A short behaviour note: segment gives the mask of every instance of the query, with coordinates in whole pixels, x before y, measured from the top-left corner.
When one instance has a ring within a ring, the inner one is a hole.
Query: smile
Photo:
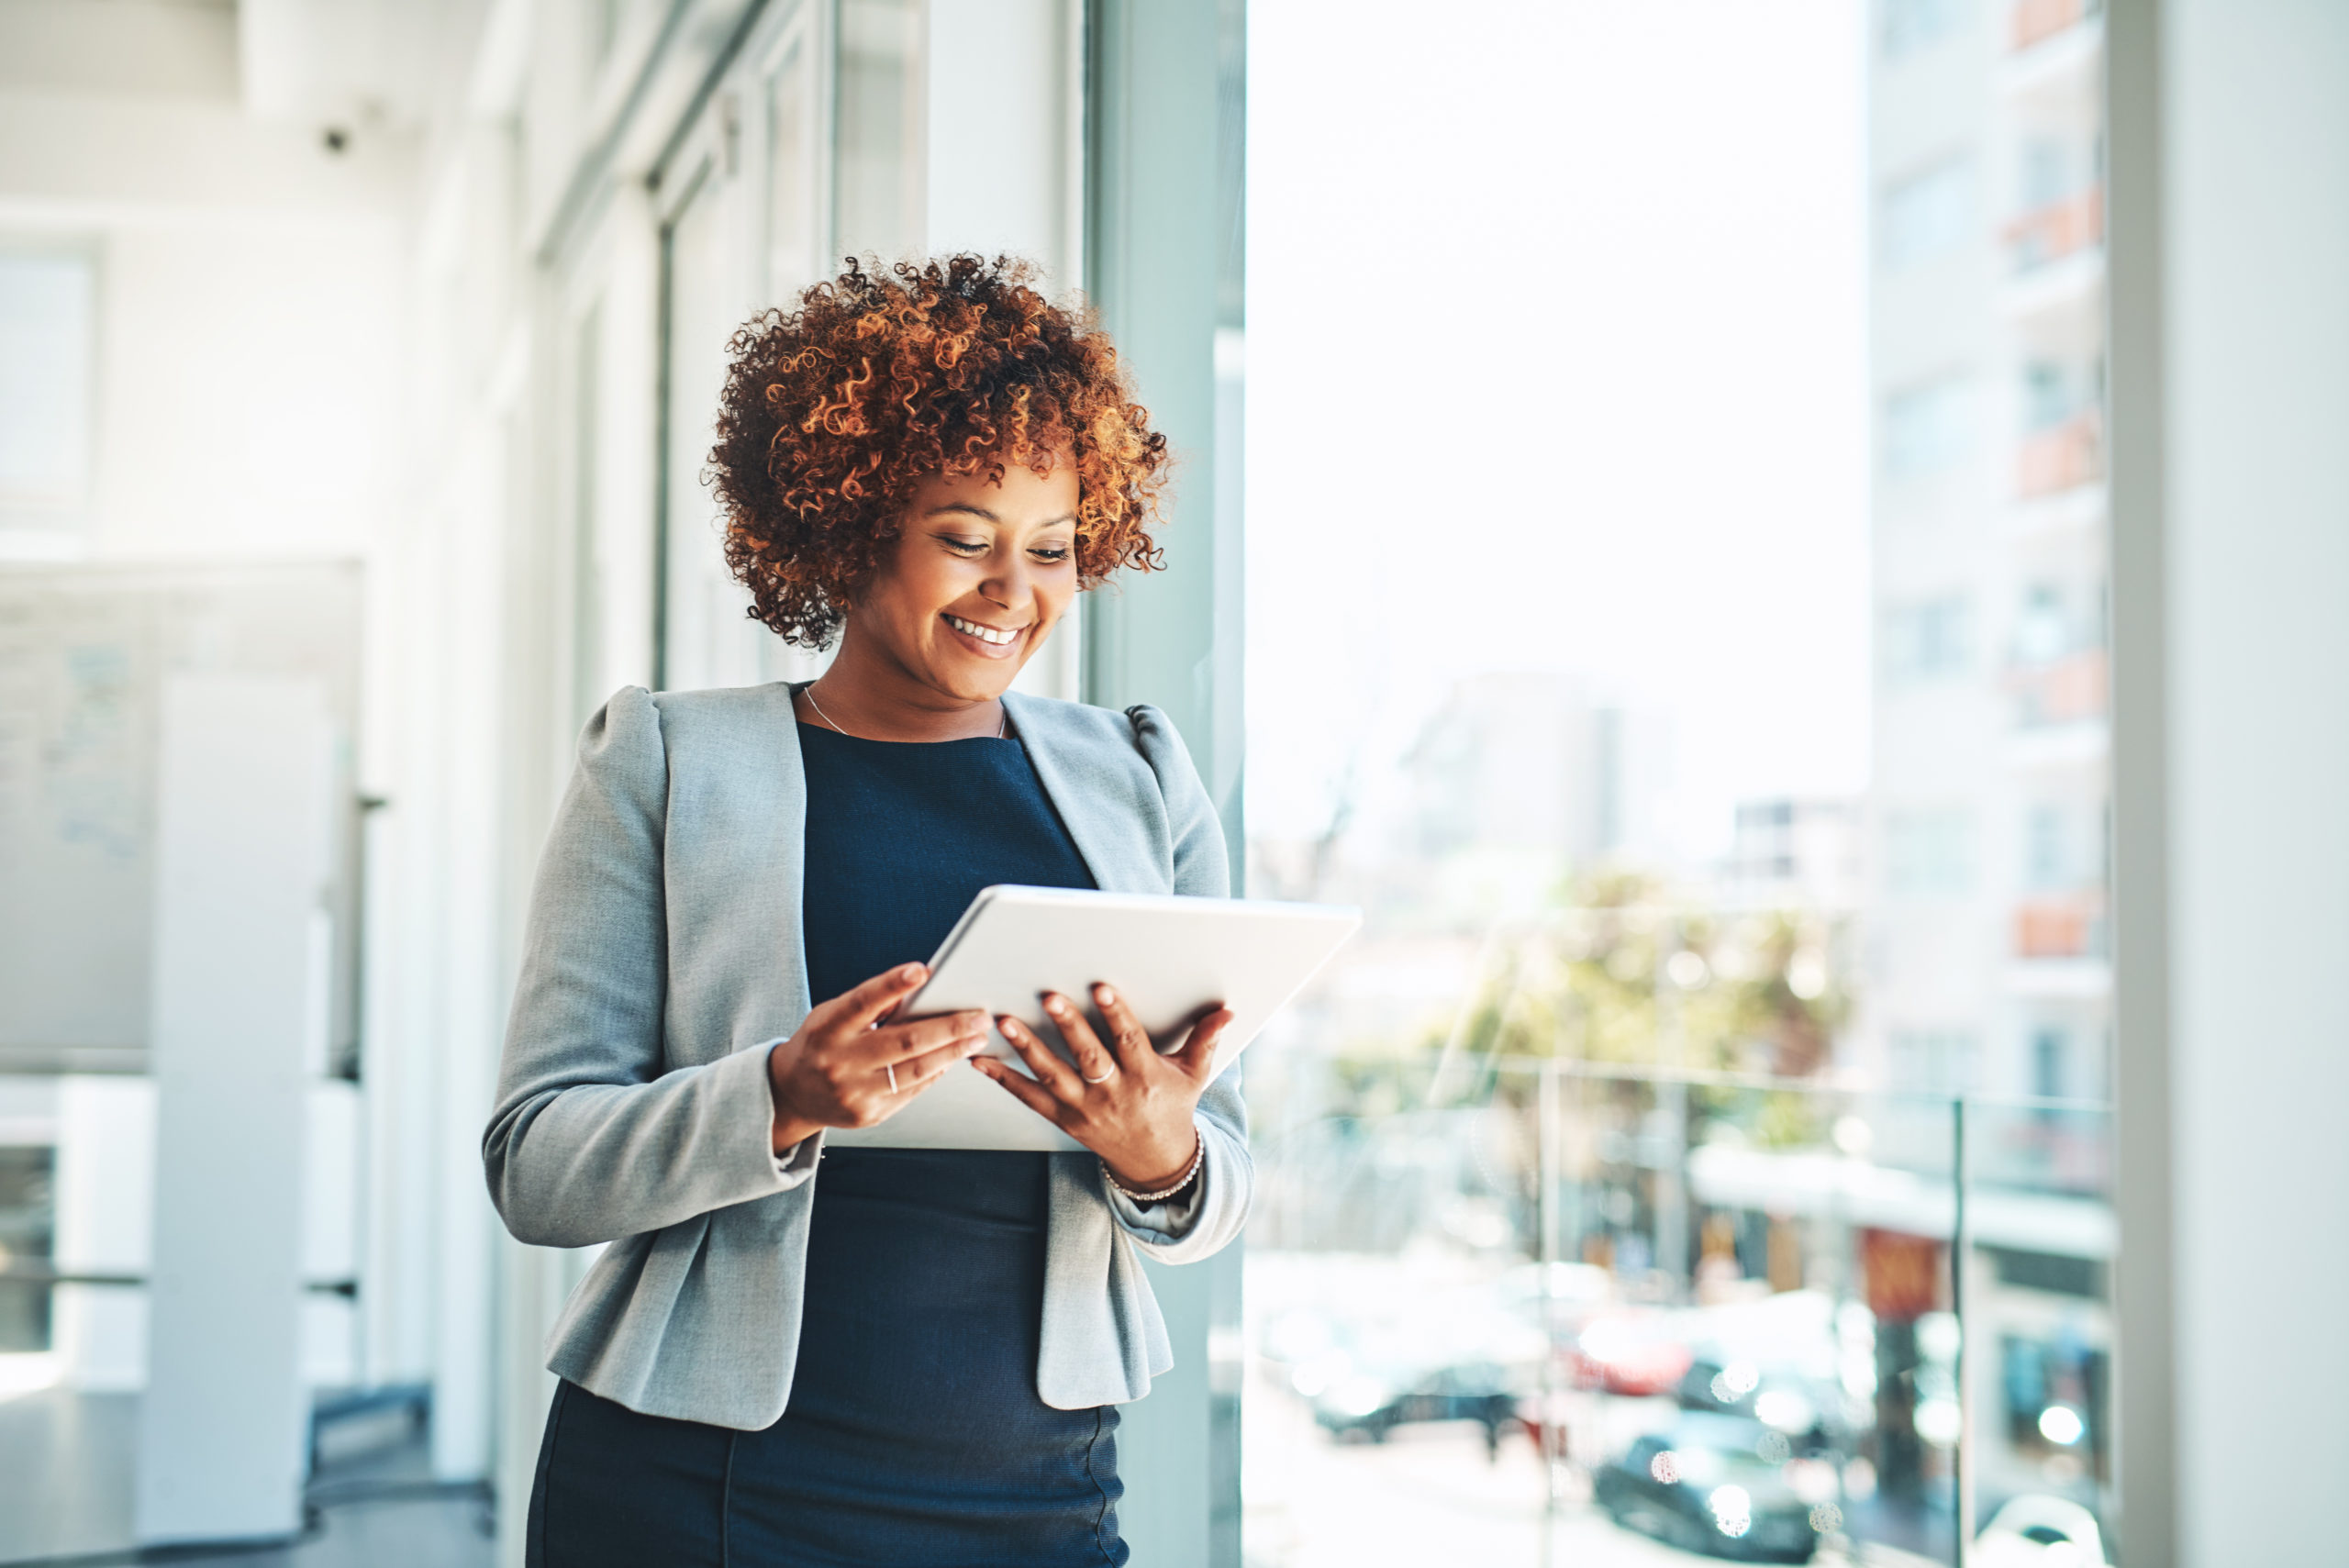
[[[955,629],[985,643],[997,646],[1007,646],[1019,640],[1022,629],[1000,630],[947,614],[943,617]]]

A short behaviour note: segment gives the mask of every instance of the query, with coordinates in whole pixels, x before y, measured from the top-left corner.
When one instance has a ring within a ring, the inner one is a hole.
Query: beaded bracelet
[[[1195,1129],[1195,1153],[1193,1159],[1181,1175],[1173,1184],[1153,1192],[1137,1192],[1125,1186],[1110,1170],[1106,1162],[1102,1162],[1103,1175],[1111,1186],[1135,1203],[1144,1205],[1161,1202],[1177,1195],[1189,1186],[1197,1176],[1204,1162],[1204,1137]]]

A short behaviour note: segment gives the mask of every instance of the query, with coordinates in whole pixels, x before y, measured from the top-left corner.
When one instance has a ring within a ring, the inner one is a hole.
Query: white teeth
[[[1007,645],[1016,640],[1020,633],[1015,630],[998,630],[963,619],[949,614],[944,617],[955,628],[992,645]]]

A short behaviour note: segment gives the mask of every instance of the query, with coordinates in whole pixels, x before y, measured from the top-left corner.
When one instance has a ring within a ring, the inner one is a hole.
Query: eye
[[[1040,546],[1030,552],[1041,561],[1056,563],[1070,559],[1072,550],[1066,545]]]
[[[951,536],[938,535],[941,543],[961,555],[974,556],[985,553],[989,547],[986,542]]]

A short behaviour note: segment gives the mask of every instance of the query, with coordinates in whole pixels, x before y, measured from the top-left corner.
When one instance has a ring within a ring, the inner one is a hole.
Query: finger
[[[1109,1029],[1118,1063],[1125,1068],[1136,1065],[1145,1053],[1155,1053],[1154,1042],[1119,994],[1107,984],[1097,984],[1093,989],[1093,998]]]
[[[1008,1016],[998,1020],[998,1028],[1040,1084],[1056,1098],[1072,1103],[1081,1096],[1084,1088],[1076,1074],[1043,1040],[1018,1020]]]
[[[985,1040],[989,1025],[984,1011],[967,1010],[939,1015],[880,1028],[853,1042],[859,1059],[876,1066],[903,1062],[970,1040]]]
[[[983,1056],[972,1059],[972,1066],[995,1082],[1041,1117],[1055,1125],[1060,1123],[1063,1104],[1042,1086],[996,1060]]]
[[[1235,1016],[1230,1008],[1219,1006],[1194,1025],[1182,1046],[1171,1055],[1171,1059],[1195,1079],[1206,1077],[1212,1068],[1218,1044]]]
[[[1056,994],[1047,997],[1048,1010],[1055,1001],[1062,1003],[1064,1012],[1054,1016],[1080,1074],[1088,1084],[1097,1086],[1113,1077],[1126,1065],[1122,1053],[1111,1043],[1103,1043],[1084,1014]],[[1105,1017],[1110,1041],[1116,1041],[1118,1030],[1117,1020]],[[1097,995],[1112,995],[1106,986],[1096,986]],[[1075,1028],[1072,1030],[1066,1019],[1074,1019]]]
[[[1047,1013],[1085,1077],[1097,1080],[1118,1066],[1117,1059],[1101,1041],[1083,1011],[1069,998],[1056,992],[1043,993],[1041,1000]]]
[[[959,1062],[971,1059],[983,1048],[984,1036],[977,1040],[959,1041],[895,1064],[900,1101],[917,1095],[933,1084]]]
[[[930,977],[926,965],[910,962],[871,978],[816,1010],[830,1014],[822,1020],[824,1027],[855,1031],[868,1029],[907,998]]]

